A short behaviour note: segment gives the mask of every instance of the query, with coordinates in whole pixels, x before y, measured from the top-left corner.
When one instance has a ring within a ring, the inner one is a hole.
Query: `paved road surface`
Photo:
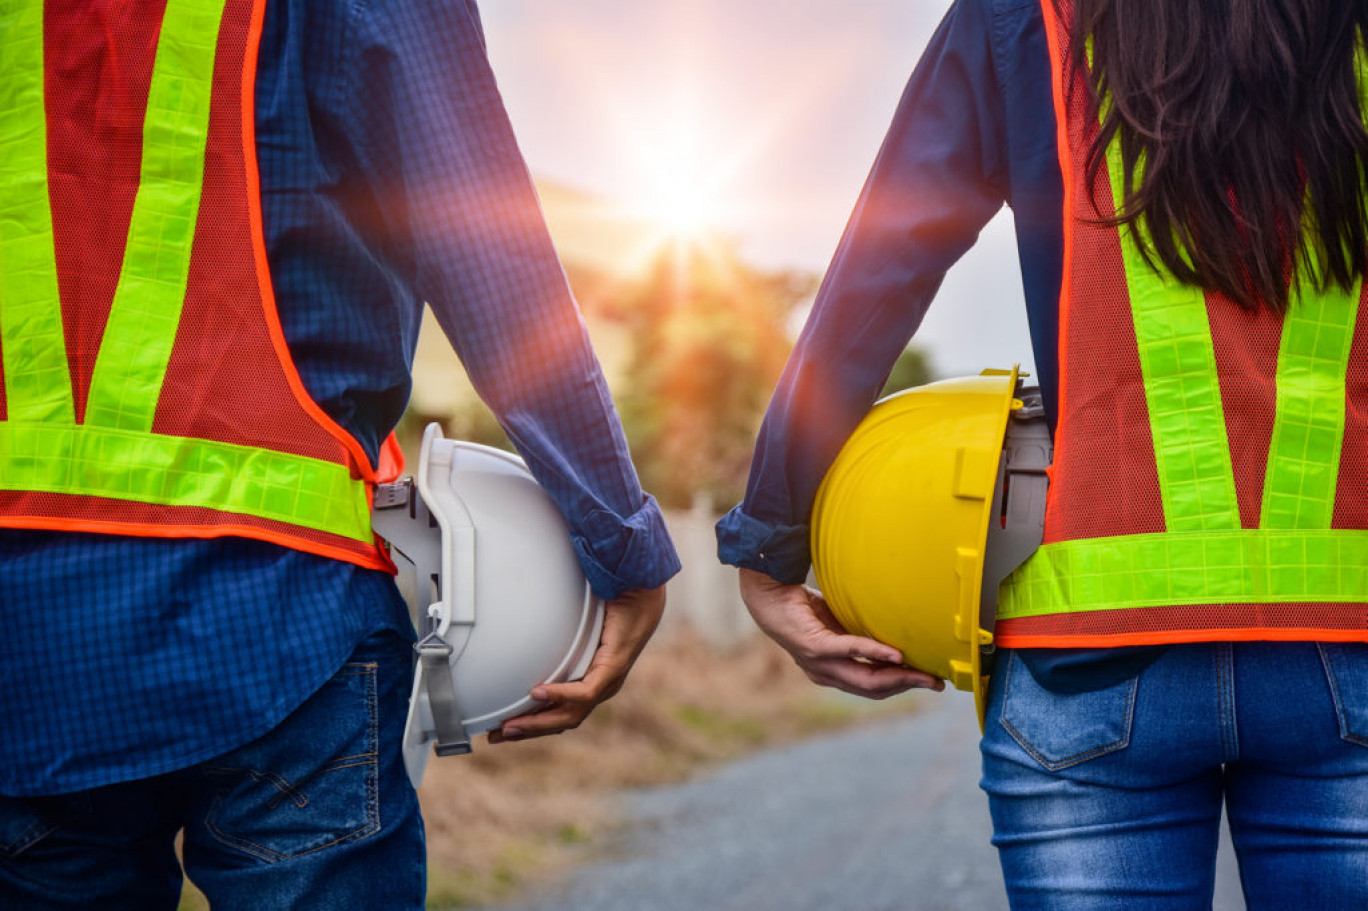
[[[1007,911],[990,832],[986,800],[978,788],[977,732],[969,699],[955,694],[927,700],[927,710],[913,716],[766,752],[720,768],[687,784],[632,792],[623,798],[632,824],[611,858],[584,868],[552,894],[502,911]],[[1227,842],[1219,866],[1216,911],[1243,911],[1234,864]]]

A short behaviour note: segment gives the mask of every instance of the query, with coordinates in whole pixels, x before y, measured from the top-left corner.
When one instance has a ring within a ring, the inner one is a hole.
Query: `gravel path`
[[[956,694],[926,700],[926,710],[915,715],[766,752],[725,766],[687,784],[631,792],[622,797],[629,825],[608,858],[578,870],[557,892],[523,904],[501,906],[501,911],[1003,911],[1007,906],[990,834],[986,800],[978,788],[977,731],[969,698]],[[1242,911],[1233,857],[1223,845],[1215,911]]]

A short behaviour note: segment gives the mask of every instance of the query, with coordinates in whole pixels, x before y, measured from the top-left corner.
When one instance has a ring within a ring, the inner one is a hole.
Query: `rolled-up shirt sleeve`
[[[375,178],[375,218],[388,242],[381,253],[397,263],[396,271],[429,306],[462,361],[473,384],[568,523],[585,574],[596,594],[609,599],[628,589],[658,587],[679,570],[679,562],[656,501],[642,490],[605,379],[546,227],[532,181],[519,150],[486,55],[476,5],[460,0],[378,0],[364,7],[368,20],[353,71],[359,88],[376,100],[358,125],[360,168]]]
[[[717,524],[718,556],[723,562],[761,571],[782,582],[802,582],[810,566],[808,517],[818,485],[841,446],[874,401],[898,357],[915,332],[950,266],[974,244],[981,229],[1001,207],[1008,194],[1002,99],[994,77],[990,11],[985,0],[960,0],[949,10],[913,72],[809,316],[774,393],[758,437],[744,499]]]

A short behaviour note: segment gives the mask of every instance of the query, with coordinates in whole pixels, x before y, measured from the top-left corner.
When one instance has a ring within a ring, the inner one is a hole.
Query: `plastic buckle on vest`
[[[422,668],[437,738],[434,750],[439,757],[469,754],[472,750],[471,739],[461,720],[461,713],[457,705],[450,665],[453,647],[434,630],[414,645]]]
[[[408,505],[412,498],[413,482],[411,478],[405,478],[400,481],[378,484],[375,489],[373,500],[373,509],[381,510],[396,508]]]

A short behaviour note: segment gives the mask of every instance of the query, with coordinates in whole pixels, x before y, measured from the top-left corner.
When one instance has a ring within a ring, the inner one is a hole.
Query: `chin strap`
[[[463,755],[472,752],[471,739],[461,721],[462,715],[457,704],[450,664],[453,648],[435,629],[413,646],[419,657],[437,738],[434,750],[438,756]]]
[[[396,482],[376,485],[373,507],[373,527],[390,545],[391,557],[411,571],[400,575],[396,581],[409,584],[404,598],[409,602],[415,628],[422,629],[424,622],[417,605],[428,604],[426,622],[429,633],[413,646],[421,669],[423,690],[427,695],[437,739],[436,751],[439,756],[471,753],[471,739],[464,726],[454,690],[451,660],[457,649],[437,632],[449,609],[443,587],[443,536],[438,523],[410,478]],[[465,622],[454,624],[449,633],[462,647],[468,636],[474,613],[467,607]],[[468,559],[473,552],[473,542],[458,537],[458,544],[466,543],[460,555]],[[473,572],[466,563],[462,564],[460,575],[468,581]],[[473,600],[473,592],[459,591],[467,603]]]

